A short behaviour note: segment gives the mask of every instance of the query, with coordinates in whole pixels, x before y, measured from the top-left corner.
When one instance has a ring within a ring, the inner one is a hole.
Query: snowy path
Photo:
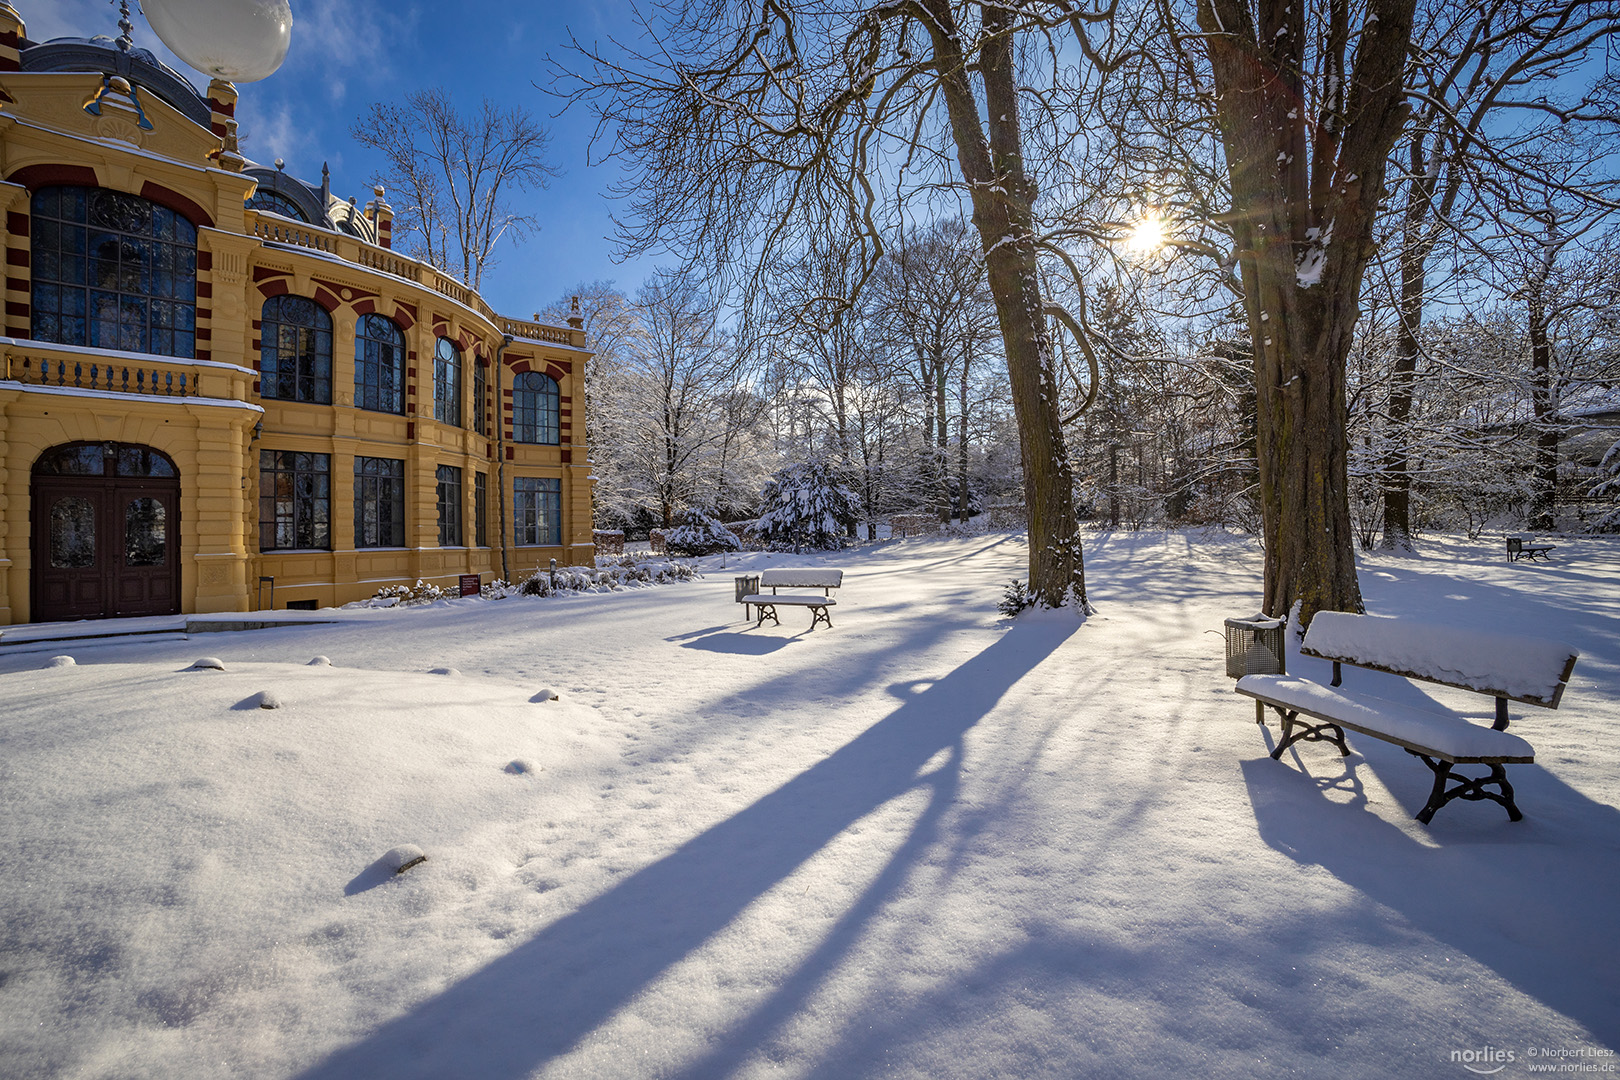
[[[1507,1076],[1525,1074],[1528,1049],[1620,1046],[1620,626],[1620,545],[1576,540],[1555,567],[1506,567],[1487,545],[1436,540],[1426,560],[1371,559],[1362,572],[1372,610],[1493,623],[1569,639],[1584,651],[1563,710],[1515,719],[1539,756],[1515,783],[1528,820],[1512,827],[1493,806],[1458,804],[1427,830],[1409,818],[1427,795],[1428,771],[1394,748],[1363,739],[1347,762],[1318,746],[1281,765],[1220,669],[1219,620],[1254,608],[1259,559],[1241,539],[1125,534],[1092,538],[1087,555],[1099,616],[997,618],[999,587],[1022,570],[1023,546],[1005,537],[909,542],[824,557],[847,571],[831,632],[796,616],[755,631],[731,602],[730,570],[691,583],[605,595],[369,613],[349,624],[77,648],[78,667],[40,670],[46,654],[0,654],[0,1075],[95,1077],[854,1077],[1467,1076],[1452,1050],[1512,1049]],[[397,843],[421,845],[430,861],[396,880],[372,863]],[[266,688],[285,702],[276,712],[240,707]],[[223,658],[226,673],[182,670],[203,654]],[[750,555],[745,566],[814,562]]]

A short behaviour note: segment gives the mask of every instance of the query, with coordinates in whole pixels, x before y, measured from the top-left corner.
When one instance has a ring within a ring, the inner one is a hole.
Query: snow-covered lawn
[[[333,625],[0,652],[0,1076],[97,1078],[718,1077],[1466,1077],[1452,1051],[1512,1051],[1502,1076],[1527,1075],[1543,1050],[1606,1052],[1620,1045],[1620,544],[1566,540],[1550,565],[1505,564],[1495,543],[1432,539],[1422,559],[1367,558],[1361,574],[1370,610],[1569,639],[1583,653],[1561,710],[1513,712],[1539,762],[1511,770],[1526,821],[1512,825],[1494,804],[1453,802],[1427,829],[1410,818],[1428,794],[1429,771],[1395,747],[1351,736],[1351,759],[1310,743],[1281,763],[1223,672],[1220,620],[1258,607],[1258,553],[1243,538],[1157,533],[1092,536],[1086,556],[1098,615],[996,615],[1002,585],[1022,573],[1023,543],[1007,535],[900,542],[814,558],[743,556],[693,582],[615,593],[347,613]],[[757,630],[732,602],[732,567],[831,565],[846,571],[830,631],[795,609]],[[383,859],[408,843],[429,860],[396,878]],[[1325,666],[1294,658],[1292,672],[1322,676]],[[1419,702],[1434,688],[1384,689]]]

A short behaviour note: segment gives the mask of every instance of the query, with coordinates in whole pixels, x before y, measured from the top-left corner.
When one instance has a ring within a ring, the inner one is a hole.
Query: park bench
[[[1532,538],[1521,536],[1507,536],[1506,542],[1507,561],[1512,562],[1522,559],[1546,559],[1548,553],[1555,549],[1556,545],[1536,545]]]
[[[1526,740],[1507,731],[1509,700],[1556,710],[1579,653],[1573,647],[1556,640],[1423,624],[1411,620],[1323,611],[1313,618],[1299,653],[1332,661],[1334,675],[1330,686],[1285,675],[1246,675],[1237,682],[1237,691],[1276,711],[1281,718],[1281,737],[1271,756],[1278,760],[1286,749],[1301,741],[1330,741],[1346,756],[1345,729],[1396,744],[1424,762],[1435,775],[1427,804],[1414,816],[1427,825],[1437,810],[1453,799],[1496,801],[1514,822],[1522,819],[1503,766],[1534,762],[1534,750]],[[1495,721],[1489,728],[1440,707],[1415,707],[1341,687],[1344,664],[1477,692],[1496,698]],[[1471,778],[1456,770],[1461,765],[1488,765],[1490,774]],[[1257,708],[1257,721],[1265,723],[1264,710]]]
[[[740,594],[737,599],[745,605],[745,618],[750,604],[757,610],[756,626],[762,625],[764,618],[770,617],[775,625],[780,625],[776,610],[779,605],[806,607],[812,612],[811,631],[821,622],[831,627],[828,609],[837,603],[830,593],[841,585],[843,571],[838,569],[810,568],[806,569],[770,569],[762,572],[759,579],[760,592]],[[781,589],[822,589],[822,595],[808,593],[781,593]],[[771,594],[762,593],[765,588],[771,589]]]

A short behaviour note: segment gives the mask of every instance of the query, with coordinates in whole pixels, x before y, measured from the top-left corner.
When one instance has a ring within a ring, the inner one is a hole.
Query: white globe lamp
[[[141,0],[141,8],[155,33],[178,57],[202,73],[237,84],[265,79],[280,67],[289,47],[292,16],[288,0]]]

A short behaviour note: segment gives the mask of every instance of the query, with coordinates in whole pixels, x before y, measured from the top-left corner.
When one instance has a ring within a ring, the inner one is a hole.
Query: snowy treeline
[[[852,304],[854,260],[814,250],[771,274],[746,305],[727,307],[688,274],[662,272],[629,296],[604,282],[579,288],[594,356],[587,379],[599,526],[638,531],[681,524],[692,509],[721,521],[751,520],[766,512],[777,473],[812,462],[855,500],[838,527],[921,511],[944,519],[978,513],[991,503],[1022,501],[1019,448],[981,256],[965,223],[950,218],[915,233],[900,233]],[[1590,245],[1563,251],[1544,274],[1542,351],[1536,349],[1522,290],[1460,262],[1442,303],[1420,326],[1407,416],[1394,428],[1390,402],[1400,342],[1386,276],[1370,278],[1349,371],[1352,514],[1363,546],[1381,541],[1395,435],[1404,437],[1413,530],[1549,527],[1536,513],[1550,504],[1559,528],[1613,528],[1620,524],[1620,489],[1599,464],[1620,435],[1620,356],[1611,301],[1618,279],[1614,253]],[[1055,325],[1079,512],[1100,528],[1217,523],[1257,531],[1254,398],[1248,329],[1239,312],[1214,301],[1190,302],[1198,283],[1161,279],[1159,266],[1117,265],[1096,275],[1084,303],[1089,340],[1099,358],[1096,394],[1082,412],[1091,378],[1074,338]],[[1550,436],[1558,446],[1555,472],[1537,467]]]

